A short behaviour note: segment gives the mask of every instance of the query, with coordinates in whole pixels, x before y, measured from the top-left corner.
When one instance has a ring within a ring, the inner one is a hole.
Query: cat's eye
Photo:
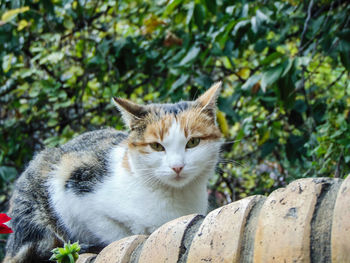
[[[195,138],[191,138],[188,142],[187,141],[186,148],[192,148],[198,146],[200,142],[200,138],[199,138],[193,137]]]
[[[152,149],[156,151],[165,151],[165,149],[160,143],[154,142],[155,143],[151,143],[149,144]]]

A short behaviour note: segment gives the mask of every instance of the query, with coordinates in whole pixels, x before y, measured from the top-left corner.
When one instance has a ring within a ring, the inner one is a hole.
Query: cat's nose
[[[176,166],[171,168],[174,170],[178,175],[180,172],[181,172],[184,166]]]

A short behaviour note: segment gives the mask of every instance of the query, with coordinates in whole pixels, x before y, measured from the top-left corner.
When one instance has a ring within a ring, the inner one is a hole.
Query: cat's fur
[[[149,234],[157,228],[168,221],[187,214],[196,213],[205,214],[207,210],[207,192],[206,188],[208,177],[214,173],[221,143],[221,134],[215,122],[215,104],[221,84],[217,83],[195,101],[172,104],[153,104],[142,106],[123,99],[114,100],[130,130],[130,134],[110,129],[105,129],[86,133],[77,137],[63,146],[47,149],[36,155],[16,183],[14,192],[10,202],[9,214],[12,219],[9,224],[15,232],[8,237],[7,252],[4,262],[9,263],[38,262],[49,259],[51,249],[69,240],[73,242],[78,241],[86,248],[97,246],[103,247],[111,242],[132,234]],[[190,138],[200,138],[199,144],[189,149]],[[161,150],[152,148],[150,144],[157,142]]]

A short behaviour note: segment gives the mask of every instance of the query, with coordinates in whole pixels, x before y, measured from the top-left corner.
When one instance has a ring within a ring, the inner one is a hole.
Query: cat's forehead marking
[[[214,120],[208,115],[202,113],[200,108],[194,108],[180,115],[180,125],[186,137],[201,137],[209,139],[218,139],[221,137],[221,133],[219,129],[215,124]]]
[[[173,120],[173,116],[169,114],[163,116],[156,119],[150,120],[146,127],[145,131],[143,135],[145,141],[153,141],[158,140],[162,141],[164,137],[167,133],[170,127]]]
[[[182,128],[180,124],[177,120],[176,118],[173,118],[170,126],[162,141],[164,146],[168,149],[170,148],[174,150],[175,149],[179,146],[186,144],[187,140],[185,136]]]
[[[143,134],[145,140],[158,140],[163,141],[164,137],[167,135],[172,124],[180,115],[191,108],[194,102],[183,101],[173,104],[156,104],[150,105],[150,112],[147,117],[145,130]]]
[[[182,112],[186,111],[192,104],[192,102],[183,101],[173,104],[161,104],[160,107],[161,110],[164,111],[165,114],[171,114],[176,116],[177,115]]]
[[[139,141],[134,145],[146,145],[152,142],[163,142],[164,138],[170,136],[169,134],[176,134],[169,131],[175,128],[174,124],[177,124],[176,128],[177,134],[181,134],[186,138],[195,137],[199,137],[211,139],[217,139],[221,137],[220,131],[215,124],[215,122],[211,116],[202,111],[202,107],[198,107],[196,103],[185,101],[173,104],[155,104],[149,105],[149,113],[142,121],[143,130],[139,129],[138,128],[137,137],[132,136]]]

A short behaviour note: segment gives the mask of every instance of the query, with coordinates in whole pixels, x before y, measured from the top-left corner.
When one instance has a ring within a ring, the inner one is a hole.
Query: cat
[[[37,154],[17,181],[9,205],[10,227],[15,231],[8,238],[4,263],[47,262],[51,254],[50,250],[69,241],[79,241],[85,251],[99,250],[114,241],[133,234],[149,234],[166,222],[181,216],[194,213],[207,214],[207,180],[214,173],[222,141],[222,135],[216,123],[216,101],[221,88],[221,83],[216,83],[195,101],[183,101],[173,104],[158,104],[140,105],[123,98],[114,98],[114,102],[119,110],[126,125],[129,129],[129,133],[119,131],[109,128],[85,133],[58,147],[46,149]]]

